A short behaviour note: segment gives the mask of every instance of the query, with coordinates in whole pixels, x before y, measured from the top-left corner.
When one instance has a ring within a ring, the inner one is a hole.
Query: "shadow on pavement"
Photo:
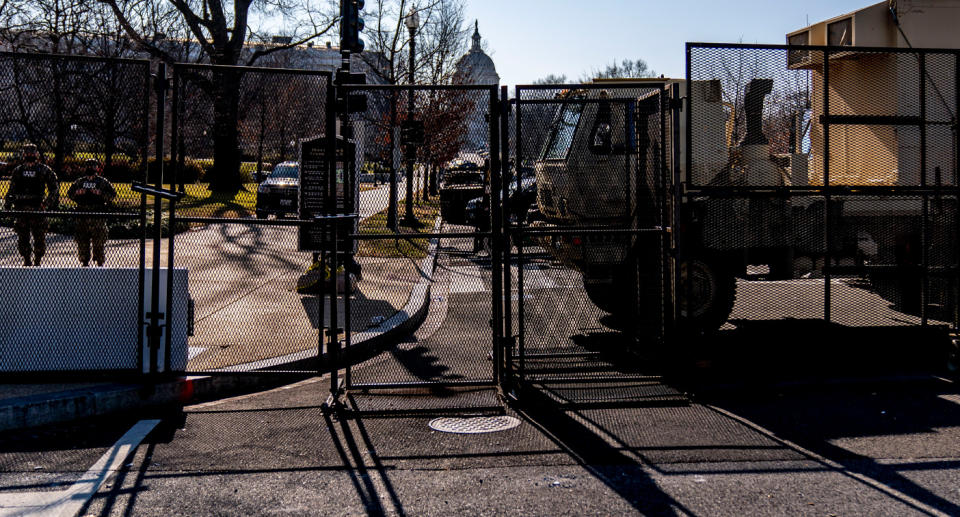
[[[351,331],[358,332],[377,325],[372,319],[371,315],[379,316],[385,320],[393,316],[399,310],[388,301],[371,299],[366,297],[358,290],[352,295],[351,304]],[[318,329],[318,317],[319,295],[305,295],[300,297],[305,317],[309,319],[312,328]],[[329,296],[324,298],[324,328],[329,327],[330,317]],[[340,326],[344,325],[344,309],[341,301],[338,317]]]
[[[750,393],[703,395],[714,407],[760,426],[773,434],[839,464],[838,470],[865,478],[870,482],[896,491],[950,515],[960,515],[960,504],[944,494],[956,494],[955,485],[950,481],[947,488],[938,492],[936,482],[916,478],[917,473],[943,469],[942,475],[955,479],[948,471],[960,468],[960,462],[941,460],[958,456],[956,444],[960,433],[960,391],[955,384],[933,379],[925,382],[877,383],[865,382],[852,385],[789,387],[783,390],[756,390]]]
[[[809,382],[868,377],[942,374],[946,367],[950,341],[947,328],[910,326],[894,327],[851,327],[817,320],[785,319],[765,321],[732,320],[733,329],[720,331],[714,335],[686,341],[669,360],[678,383],[691,391],[716,389],[718,384],[740,387],[754,388],[758,385],[788,382]]]

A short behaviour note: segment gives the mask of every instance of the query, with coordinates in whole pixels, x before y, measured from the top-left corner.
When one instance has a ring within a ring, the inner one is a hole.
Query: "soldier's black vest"
[[[75,200],[81,210],[95,210],[105,208],[109,200],[106,194],[107,189],[106,187],[107,181],[99,175],[93,178],[83,177],[77,180],[76,184],[87,191],[85,194],[78,196]],[[92,188],[100,190],[101,194],[97,195],[89,192]]]
[[[36,162],[31,164],[24,164],[20,166],[14,174],[18,176],[17,181],[17,191],[13,192],[14,196],[14,201],[17,205],[27,207],[38,207],[45,197],[45,187],[48,173],[42,164]]]

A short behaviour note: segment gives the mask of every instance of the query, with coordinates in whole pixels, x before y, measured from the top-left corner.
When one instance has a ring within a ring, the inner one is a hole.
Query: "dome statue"
[[[485,53],[481,47],[481,38],[478,27],[478,21],[475,21],[475,31],[472,37],[473,43],[471,49],[456,63],[456,72],[454,82],[458,84],[499,84],[499,78],[493,60]]]
[[[479,22],[475,21],[475,30],[472,37],[473,43],[471,49],[457,61],[455,73],[453,79],[453,84],[472,85],[499,85],[499,79],[493,60],[481,49],[481,38],[478,27]],[[489,142],[489,125],[487,113],[489,106],[487,102],[476,102],[473,111],[466,120],[468,130],[465,144],[472,150],[488,150]]]

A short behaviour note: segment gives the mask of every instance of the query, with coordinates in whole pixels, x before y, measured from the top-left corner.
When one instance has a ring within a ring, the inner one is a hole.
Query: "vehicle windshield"
[[[543,155],[543,159],[550,160],[566,159],[573,141],[573,137],[585,105],[576,101],[575,103],[564,103],[559,112],[550,131],[549,141]]]
[[[299,175],[299,166],[295,164],[277,164],[272,171],[269,176],[272,179],[298,179]]]

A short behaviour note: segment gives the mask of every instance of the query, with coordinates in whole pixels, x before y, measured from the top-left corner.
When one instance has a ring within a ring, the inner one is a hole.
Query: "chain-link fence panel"
[[[299,213],[298,196],[301,143],[325,136],[330,72],[301,70],[193,65],[175,65],[174,70],[174,90],[170,109],[174,112],[171,140],[167,143],[171,162],[163,182],[173,182],[175,188],[187,194],[178,205],[178,214],[189,217],[276,217],[295,216]]]
[[[359,368],[348,370],[347,389],[367,390],[417,386],[492,385],[493,367],[489,357],[493,348],[496,273],[491,206],[498,207],[496,192],[491,187],[499,176],[499,157],[491,126],[499,122],[494,86],[445,86],[423,87],[368,86],[347,88],[345,95],[351,108],[350,131],[356,144],[359,218],[355,261],[360,272],[348,297],[351,333],[349,346],[381,349]],[[380,409],[381,399],[353,399],[361,410]],[[396,335],[384,351],[375,344],[384,334]],[[365,109],[359,110],[356,103],[361,98]]]
[[[148,61],[34,54],[0,53],[0,190],[4,211],[0,216],[0,273],[13,296],[2,314],[0,369],[6,372],[139,371],[143,368],[142,335],[143,274],[141,270],[145,223],[141,196],[131,190],[131,182],[143,179],[147,169],[150,93],[150,67]]]
[[[510,369],[522,382],[583,383],[579,394],[566,389],[567,396],[585,402],[603,392],[595,382],[632,382],[643,377],[632,354],[644,347],[654,348],[663,342],[667,314],[664,295],[670,283],[665,226],[669,216],[667,162],[665,141],[668,137],[667,85],[652,81],[648,83],[598,83],[589,85],[517,87],[513,140],[515,172],[510,184],[509,229],[512,235],[508,275],[507,309],[515,323],[516,341],[510,357]],[[633,393],[628,387],[620,395]]]
[[[190,290],[194,303],[194,333],[190,340],[188,372],[220,373],[263,369],[308,371],[310,365],[315,373],[320,329],[329,328],[324,319],[329,317],[322,305],[318,271],[311,252],[298,251],[298,227],[291,222],[213,221],[205,223],[192,222],[190,230],[175,236],[175,266],[189,271]]]
[[[686,114],[685,175],[688,194],[681,199],[680,212],[688,234],[680,238],[680,256],[718,256],[736,277],[737,298],[727,330],[762,320],[821,319],[844,327],[933,326],[955,327],[956,243],[955,211],[957,147],[954,127],[956,108],[956,57],[955,53],[871,48],[688,44],[689,109]],[[680,291],[693,289],[681,276]]]

